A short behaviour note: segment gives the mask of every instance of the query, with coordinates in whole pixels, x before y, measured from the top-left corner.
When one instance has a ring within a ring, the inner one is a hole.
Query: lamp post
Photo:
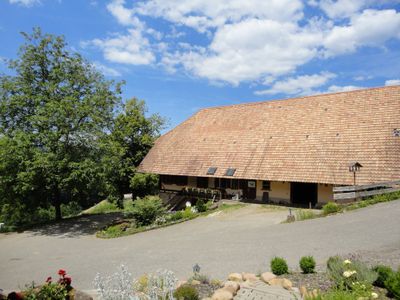
[[[358,162],[353,162],[349,164],[349,172],[352,172],[353,174],[353,182],[355,195],[355,199],[357,202],[358,198],[358,193],[356,189],[356,172],[360,171],[361,167],[364,167]]]

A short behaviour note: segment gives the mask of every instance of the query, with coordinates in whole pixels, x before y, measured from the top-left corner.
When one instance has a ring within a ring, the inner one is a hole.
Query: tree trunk
[[[53,201],[55,209],[55,218],[57,221],[62,220],[61,205],[60,193],[58,192],[56,193],[55,194],[54,201]]]

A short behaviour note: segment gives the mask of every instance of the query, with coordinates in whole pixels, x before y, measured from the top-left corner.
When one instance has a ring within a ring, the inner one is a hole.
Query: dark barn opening
[[[292,182],[291,185],[291,201],[295,206],[308,207],[310,202],[313,208],[316,204],[318,200],[318,184],[314,183],[310,183]]]

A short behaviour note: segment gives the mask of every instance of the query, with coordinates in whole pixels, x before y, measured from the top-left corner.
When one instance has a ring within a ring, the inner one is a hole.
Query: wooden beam
[[[371,196],[389,193],[400,191],[400,187],[396,188],[389,188],[376,190],[360,192],[354,192],[338,193],[334,194],[334,200],[340,200],[353,199]]]
[[[333,192],[343,192],[360,191],[368,189],[383,187],[389,187],[395,185],[400,185],[400,180],[396,180],[398,181],[393,181],[377,183],[376,184],[364,185],[351,186],[335,187],[333,188]]]

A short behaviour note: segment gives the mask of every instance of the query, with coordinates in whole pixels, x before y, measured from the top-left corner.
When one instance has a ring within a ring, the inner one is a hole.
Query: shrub
[[[61,204],[61,209],[63,218],[64,217],[70,217],[78,215],[82,210],[82,208],[77,202],[73,201],[66,204]]]
[[[156,196],[148,196],[141,199],[139,198],[135,200],[132,208],[129,212],[139,226],[146,226],[152,224],[157,218],[165,213],[165,209],[162,202],[160,198]]]
[[[271,270],[275,275],[280,275],[287,274],[288,272],[288,266],[285,260],[285,259],[279,257],[275,257],[271,260],[270,264]]]
[[[316,264],[314,258],[311,256],[303,256],[300,260],[299,264],[301,269],[305,274],[314,273],[315,268]]]
[[[373,268],[373,270],[379,275],[373,284],[376,286],[383,288],[385,287],[385,282],[393,272],[393,271],[390,267],[382,265],[378,265]]]
[[[184,219],[189,219],[194,217],[195,215],[196,214],[192,211],[191,207],[187,207],[182,213]]]
[[[177,211],[173,213],[168,215],[168,219],[171,221],[176,221],[180,220],[184,218],[183,212],[181,211]]]
[[[198,212],[205,212],[207,209],[207,207],[203,199],[198,199],[195,206]]]
[[[158,188],[159,176],[154,174],[136,173],[135,174],[131,179],[130,182],[130,186],[132,190],[132,193],[134,198],[139,197],[144,197],[147,195],[154,195],[158,193]]]
[[[329,258],[327,265],[328,274],[335,283],[338,288],[345,289],[353,289],[354,287],[353,282],[357,282],[362,285],[368,287],[372,286],[372,284],[377,278],[377,273],[370,269],[363,263],[359,261],[355,261],[343,260],[340,256],[337,256]]]
[[[175,290],[174,295],[175,299],[180,300],[197,300],[199,299],[199,295],[196,289],[192,286],[186,284],[181,286]]]
[[[400,299],[400,269],[396,272],[392,272],[385,282],[385,286],[390,296],[395,298],[396,299]]]
[[[338,212],[342,209],[340,207],[337,203],[333,202],[329,202],[323,206],[322,209],[324,214],[326,215]]]
[[[71,284],[72,280],[67,274],[65,270],[60,269],[58,272],[59,278],[57,282],[52,282],[52,277],[48,277],[45,284],[38,287],[35,287],[32,283],[32,286],[23,292],[24,295],[24,299],[28,300],[47,299],[58,300],[62,300],[69,299],[68,293],[72,290]]]

